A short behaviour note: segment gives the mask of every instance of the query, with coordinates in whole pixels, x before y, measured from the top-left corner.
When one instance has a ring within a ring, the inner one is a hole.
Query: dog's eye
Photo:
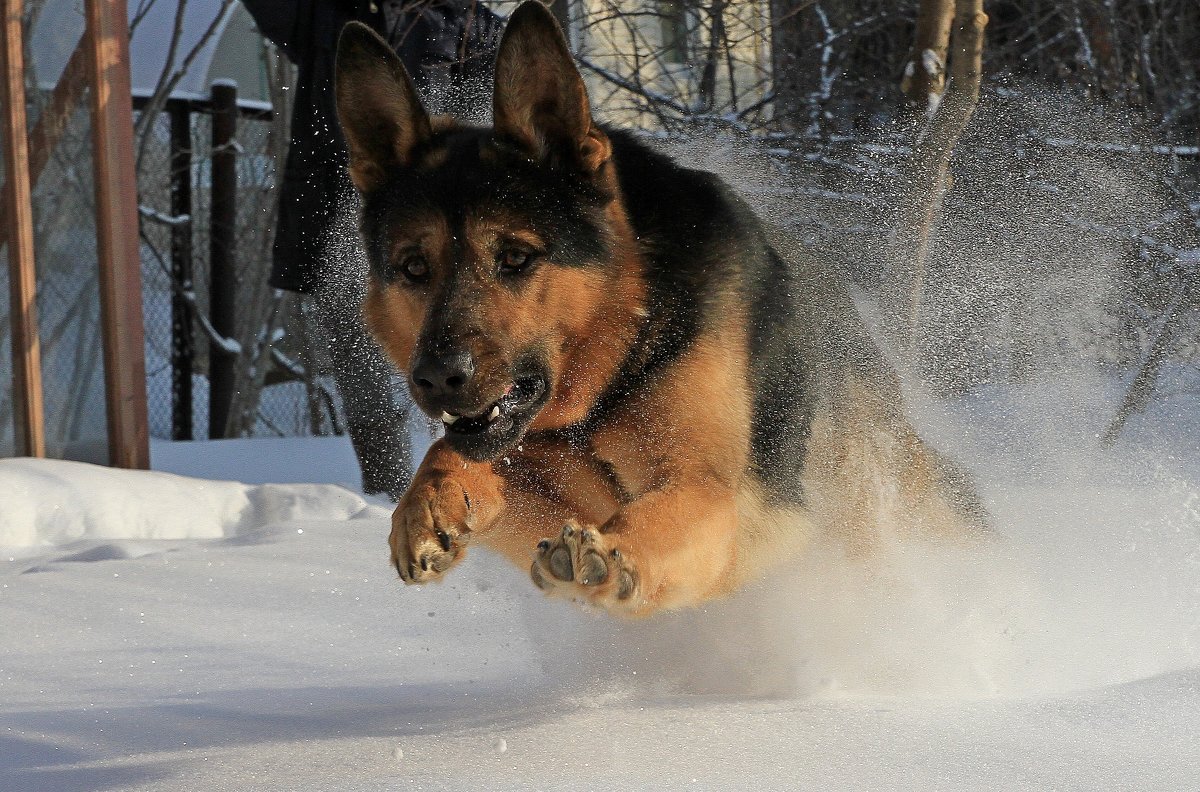
[[[410,281],[417,283],[421,283],[428,279],[429,271],[428,263],[424,256],[418,253],[409,253],[402,257],[394,269]]]
[[[508,275],[520,273],[531,263],[535,256],[532,252],[516,248],[508,248],[500,251],[497,258],[500,274]]]

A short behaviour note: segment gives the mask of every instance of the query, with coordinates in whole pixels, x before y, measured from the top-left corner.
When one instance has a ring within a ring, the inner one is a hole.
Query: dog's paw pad
[[[633,595],[636,589],[636,582],[632,572],[626,569],[621,569],[618,574],[617,599],[623,601],[629,600]]]
[[[568,582],[574,580],[574,571],[570,551],[564,547],[559,547],[550,552],[548,562],[550,570],[554,577],[561,581]]]
[[[616,538],[591,529],[584,529],[573,523],[566,523],[557,538],[543,540],[538,543],[530,573],[532,581],[542,590],[559,595],[583,600],[606,607],[629,602],[637,591],[637,575],[624,553],[612,544]]]
[[[594,551],[588,551],[582,557],[579,574],[580,583],[585,586],[596,586],[606,582],[609,572],[604,558]]]

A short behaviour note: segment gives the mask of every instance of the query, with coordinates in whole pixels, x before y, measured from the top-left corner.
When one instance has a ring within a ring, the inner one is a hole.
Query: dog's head
[[[337,109],[350,154],[350,176],[363,198],[362,232],[372,271],[363,313],[371,330],[397,366],[407,373],[413,397],[424,412],[445,422],[447,438],[458,451],[475,460],[493,459],[521,440],[527,429],[563,427],[584,418],[633,343],[644,297],[633,240],[618,196],[610,140],[592,120],[585,88],[554,18],[539,2],[527,2],[512,15],[497,55],[492,129],[471,128],[427,116],[399,59],[368,27],[353,23],[342,32],[337,58]]]

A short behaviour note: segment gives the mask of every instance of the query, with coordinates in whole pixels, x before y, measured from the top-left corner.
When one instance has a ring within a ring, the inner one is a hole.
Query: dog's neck
[[[650,317],[646,284],[643,276],[645,265],[637,238],[621,200],[614,162],[604,165],[605,173],[601,175],[614,198],[606,208],[606,225],[612,235],[609,242],[612,257],[605,276],[604,301],[593,313],[593,319],[585,331],[568,340],[564,346],[561,371],[554,395],[530,428],[537,430],[560,429],[582,423],[630,358],[635,345],[644,341]]]

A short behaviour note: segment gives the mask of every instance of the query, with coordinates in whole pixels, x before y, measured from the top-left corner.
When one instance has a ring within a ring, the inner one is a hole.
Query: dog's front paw
[[[405,583],[418,584],[437,580],[462,558],[470,534],[472,518],[469,498],[461,486],[450,479],[415,482],[400,502],[393,516],[390,540],[392,563]]]
[[[639,576],[632,561],[616,546],[615,537],[603,534],[592,528],[583,528],[572,521],[565,524],[557,537],[542,540],[538,545],[530,573],[535,585],[549,593],[585,601],[611,610],[634,611],[639,601]]]

